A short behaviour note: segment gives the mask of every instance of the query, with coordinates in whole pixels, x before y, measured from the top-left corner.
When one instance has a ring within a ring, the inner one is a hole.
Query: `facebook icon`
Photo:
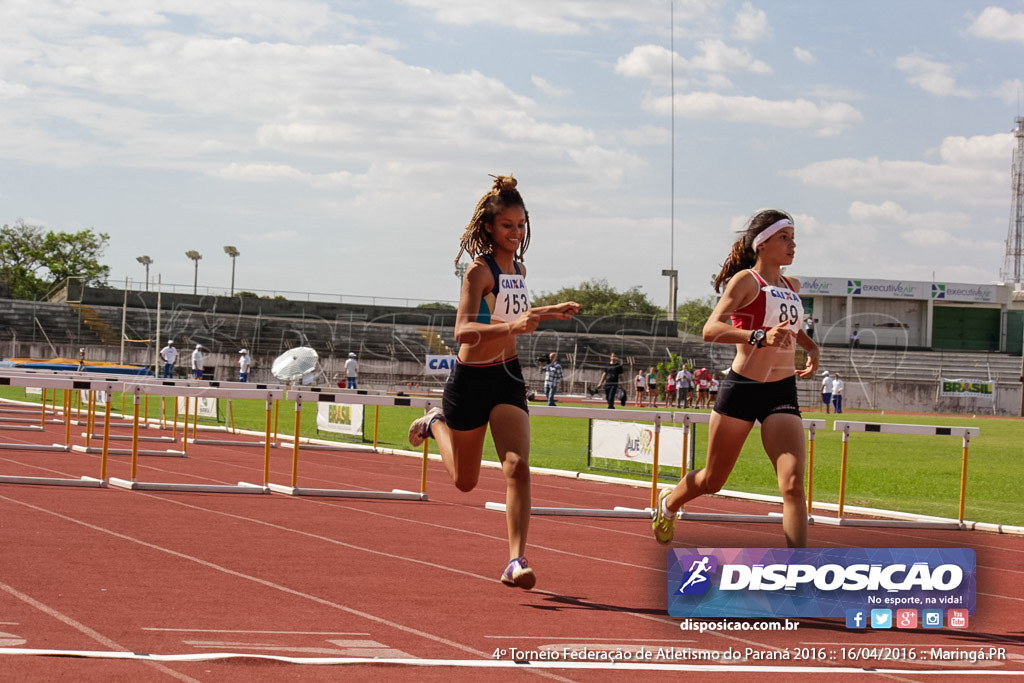
[[[846,627],[849,629],[863,629],[867,627],[866,611],[861,609],[846,609]]]

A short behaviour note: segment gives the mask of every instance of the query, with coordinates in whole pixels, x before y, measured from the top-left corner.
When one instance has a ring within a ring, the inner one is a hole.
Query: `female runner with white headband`
[[[799,295],[800,282],[782,275],[782,268],[792,263],[795,251],[793,218],[781,211],[768,208],[752,216],[714,282],[716,292],[725,289],[703,330],[704,341],[735,344],[737,352],[727,377],[722,381],[710,420],[707,458],[705,468],[689,472],[674,489],[661,490],[652,524],[657,541],[668,544],[673,538],[675,515],[684,504],[700,495],[718,492],[726,482],[755,421],[761,422],[761,441],[776,473],[783,504],[783,529],[788,547],[805,547],[807,538],[807,519],[804,487],[805,441],[797,395],[796,377],[812,376],[819,364],[819,347],[802,329],[803,309]],[[796,344],[807,350],[807,366],[797,373],[794,360]]]

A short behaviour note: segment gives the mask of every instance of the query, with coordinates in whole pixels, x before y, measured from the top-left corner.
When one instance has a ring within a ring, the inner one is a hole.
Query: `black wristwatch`
[[[766,333],[763,329],[756,329],[751,332],[748,342],[751,346],[755,346],[758,348],[762,348]]]

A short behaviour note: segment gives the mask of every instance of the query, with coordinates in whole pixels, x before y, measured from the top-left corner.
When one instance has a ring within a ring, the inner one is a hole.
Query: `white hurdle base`
[[[963,530],[967,529],[966,525],[954,520],[932,519],[860,519],[825,517],[809,517],[813,523],[834,526],[861,527],[928,529]]]
[[[240,482],[237,486],[227,485],[217,485],[170,483],[144,482],[134,481],[117,478],[109,478],[109,485],[132,490],[188,492],[217,493],[268,494],[270,489],[263,486]]]
[[[23,450],[50,451],[69,451],[69,447],[64,444],[54,444],[50,445],[32,444],[0,443],[0,449]]]
[[[683,510],[676,514],[676,519],[684,521],[717,522],[752,523],[760,523],[781,524],[783,519],[781,514],[777,513],[769,513],[765,515],[760,515],[733,513],[694,513]]]
[[[247,447],[266,447],[266,441],[253,441],[231,440],[203,439],[188,439],[187,443],[202,445],[232,446]],[[277,443],[272,443],[271,446],[276,447]]]
[[[181,458],[188,457],[184,451],[169,449],[165,450],[139,449],[136,454],[140,456],[173,457]],[[102,454],[102,448],[79,446],[72,446],[73,451],[92,454]],[[116,448],[108,448],[108,455],[132,455],[132,449]]]
[[[557,508],[551,507],[531,507],[531,515],[540,516],[592,517],[617,518],[640,518],[650,520],[653,515],[652,509],[640,509],[621,507],[610,509]],[[495,511],[506,512],[506,503],[487,502],[484,508]]]
[[[104,480],[98,479],[92,477],[84,476],[79,479],[52,478],[42,477],[0,476],[0,483],[15,484],[62,486],[98,488],[104,488],[108,485]]]
[[[622,507],[616,507],[611,509],[552,508],[550,507],[532,507],[531,515],[546,516],[589,517],[616,518],[653,519],[654,512],[652,508],[639,509]],[[681,510],[676,516],[676,520],[689,521],[755,523],[782,523],[782,516],[778,513],[770,513],[765,515],[732,514],[720,513],[690,513]],[[505,512],[507,504],[495,502],[487,502],[484,507],[489,510]]]
[[[371,499],[428,501],[428,495],[424,492],[412,492],[394,488],[391,492],[381,491],[369,491],[325,489],[294,487],[284,485],[269,483],[268,488],[272,491],[293,496],[308,496]]]
[[[177,443],[177,440],[168,436],[143,436],[141,435],[137,437],[139,442],[145,441],[154,442]],[[112,441],[118,440],[123,441],[130,441],[133,439],[132,435],[122,434],[109,434],[108,439]],[[97,441],[102,441],[103,434],[93,434],[91,438]],[[83,438],[89,435],[84,432],[80,434]]]

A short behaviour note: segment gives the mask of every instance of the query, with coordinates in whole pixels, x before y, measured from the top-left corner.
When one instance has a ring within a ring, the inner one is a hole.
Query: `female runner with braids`
[[[800,282],[781,274],[782,267],[792,264],[795,251],[793,218],[780,210],[763,210],[752,216],[714,282],[716,291],[725,290],[703,329],[704,341],[735,344],[737,352],[728,375],[721,383],[709,424],[708,453],[705,468],[689,472],[674,489],[665,489],[660,493],[652,525],[657,541],[668,544],[673,538],[675,515],[684,504],[700,495],[718,492],[725,483],[756,420],[761,422],[761,442],[776,472],[783,503],[783,529],[788,547],[805,547],[807,536],[807,520],[804,487],[805,441],[797,395],[796,377],[812,376],[819,364],[819,347],[802,329],[803,309],[799,296]],[[797,373],[794,360],[796,344],[807,350],[807,366]]]
[[[512,176],[496,176],[492,189],[480,199],[460,241],[459,259],[464,251],[475,257],[465,273],[456,317],[455,336],[460,345],[456,364],[445,386],[441,408],[433,408],[409,426],[409,442],[416,447],[428,437],[434,437],[446,468],[459,491],[471,491],[478,483],[485,436],[488,424],[506,480],[506,512],[510,558],[500,578],[506,585],[532,589],[537,577],[524,556],[531,511],[531,492],[529,462],[530,428],[525,384],[515,348],[518,335],[533,333],[544,319],[567,319],[579,312],[580,305],[572,301],[532,309],[525,283],[526,270],[522,260],[530,240],[530,223],[525,205]]]

